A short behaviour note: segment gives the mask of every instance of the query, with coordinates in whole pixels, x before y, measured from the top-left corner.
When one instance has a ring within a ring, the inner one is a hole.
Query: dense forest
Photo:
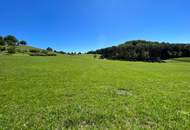
[[[135,40],[133,41],[129,41],[119,45],[101,49],[95,50],[97,51],[91,51],[87,53],[90,54],[100,54],[101,56],[101,58],[112,59],[120,60],[139,61],[158,61],[165,60],[171,58],[186,57],[190,57],[190,44],[173,44],[162,42],[163,43],[157,42],[148,41],[142,40]]]

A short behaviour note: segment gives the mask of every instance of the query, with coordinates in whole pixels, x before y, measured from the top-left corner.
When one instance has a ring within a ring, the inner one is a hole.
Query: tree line
[[[139,61],[158,61],[165,60],[171,58],[186,57],[190,57],[190,44],[178,44],[162,42],[156,42],[141,40],[136,40],[132,41],[129,41],[124,43],[117,46],[108,47],[108,48],[99,49],[95,51],[89,51],[88,54],[100,54],[101,56],[101,58],[112,59],[120,60]]]

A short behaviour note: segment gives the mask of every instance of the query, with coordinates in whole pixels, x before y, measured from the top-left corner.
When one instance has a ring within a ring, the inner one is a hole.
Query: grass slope
[[[30,46],[16,46],[16,50],[17,49],[28,51],[31,49],[37,49],[42,50],[42,49]]]
[[[6,51],[0,51],[0,56],[5,55],[19,56],[29,56],[29,50],[31,49],[44,50],[42,49],[30,46],[16,46],[16,53],[14,54],[8,54],[6,49]]]
[[[85,55],[81,56],[66,56],[48,57],[0,56],[0,129],[65,129],[115,129],[172,129],[181,130],[190,129],[190,68],[190,64],[189,59],[178,61],[174,60],[170,60],[165,63],[152,63],[134,62],[114,61],[94,59],[92,56]]]

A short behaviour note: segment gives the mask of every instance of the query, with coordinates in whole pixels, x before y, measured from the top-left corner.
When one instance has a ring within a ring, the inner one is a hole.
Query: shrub
[[[47,56],[56,56],[56,54],[54,53],[47,53]]]
[[[47,53],[37,52],[38,53],[34,52],[36,53],[31,53],[28,55],[33,56],[56,56],[56,54],[54,53],[49,53],[51,52]]]
[[[96,54],[92,57],[97,58],[97,55]]]
[[[15,46],[10,46],[7,48],[7,52],[10,54],[12,54],[16,53],[16,49]]]
[[[27,53],[28,51],[27,50],[17,49],[16,50],[17,52],[22,53]]]
[[[22,53],[26,53],[28,51],[26,50],[18,49],[17,47],[16,52]]]
[[[7,49],[3,46],[0,46],[0,51],[5,51]]]
[[[21,53],[27,53],[29,51],[25,50],[21,50]]]
[[[42,50],[41,53],[47,54],[49,52],[46,50]]]
[[[48,56],[46,54],[39,52],[35,53],[31,53],[28,55],[33,56]]]
[[[38,49],[29,49],[30,52],[35,53],[39,53],[41,51]]]

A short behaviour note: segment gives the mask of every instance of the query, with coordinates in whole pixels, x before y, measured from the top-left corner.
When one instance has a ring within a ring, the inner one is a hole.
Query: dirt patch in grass
[[[90,115],[85,115],[69,119],[65,120],[63,123],[63,127],[68,129],[71,128],[76,128],[74,127],[83,128],[93,126],[98,125],[96,124],[100,124],[105,121],[110,119],[113,118],[107,115],[101,114],[88,114]]]
[[[132,91],[128,89],[124,88],[120,88],[116,90],[115,89],[115,93],[118,95],[125,96],[132,96]]]

